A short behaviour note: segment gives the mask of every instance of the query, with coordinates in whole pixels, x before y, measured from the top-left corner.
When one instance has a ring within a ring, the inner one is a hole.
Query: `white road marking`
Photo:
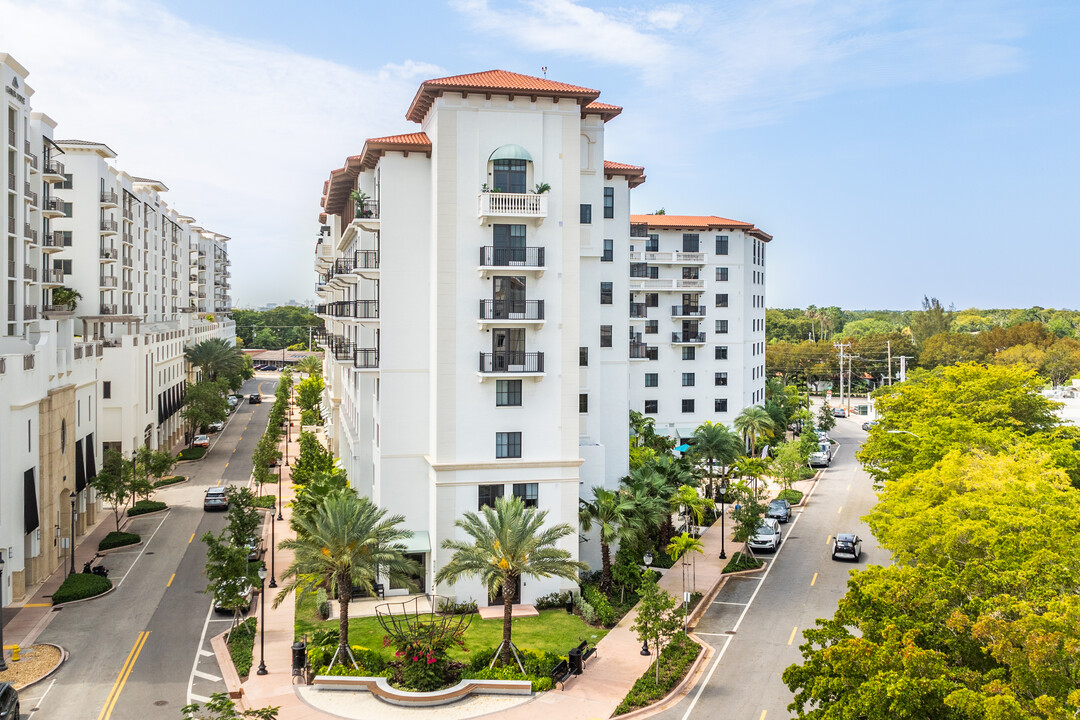
[[[32,700],[24,699],[25,704],[34,706],[32,710],[28,713],[28,717],[32,717],[35,713],[39,711],[42,702],[52,688],[56,681],[56,678],[53,678],[45,689],[41,696],[34,701]]]
[[[200,649],[199,654],[204,657],[210,657],[214,656],[214,652],[208,651],[204,649]]]
[[[736,606],[744,606],[749,603],[740,603],[720,601],[715,601],[711,604],[731,605]]]
[[[193,702],[206,703],[210,701],[211,698],[195,694],[189,692],[188,695],[189,700],[188,701],[190,705]]]
[[[204,703],[210,699],[195,695],[192,692],[193,683],[195,678],[199,661],[202,655],[208,627],[213,615],[213,601],[209,605],[198,645],[199,651],[195,655],[191,672],[189,676],[187,691],[187,703],[190,704],[196,701]]]
[[[116,587],[119,587],[130,573],[146,551],[162,525],[171,513],[167,510],[159,522],[159,523],[150,537],[144,544],[141,550],[124,575],[116,585]]]
[[[195,676],[215,682],[218,682],[222,680],[222,678],[202,671],[196,670],[194,673]]]

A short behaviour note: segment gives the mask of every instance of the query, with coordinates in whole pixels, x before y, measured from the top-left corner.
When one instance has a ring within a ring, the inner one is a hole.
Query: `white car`
[[[208,432],[214,433],[219,432],[223,430],[224,424],[222,421],[219,421],[208,424]]]
[[[750,548],[755,550],[764,549],[775,551],[778,549],[782,540],[782,532],[778,521],[770,518],[765,518],[759,526],[755,534],[750,539],[748,544]]]
[[[828,467],[831,463],[831,458],[832,454],[829,442],[822,442],[818,444],[818,449],[810,454],[809,461],[810,467]]]

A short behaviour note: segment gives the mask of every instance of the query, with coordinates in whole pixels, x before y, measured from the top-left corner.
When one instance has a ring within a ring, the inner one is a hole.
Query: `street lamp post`
[[[69,575],[75,573],[75,540],[76,504],[76,498],[74,493],[70,494],[71,512],[71,524],[69,541],[70,545],[70,571]]]
[[[271,507],[270,521],[272,535],[271,542],[271,564],[269,588],[276,588],[276,564],[275,560],[276,536],[274,517],[275,508]]]
[[[647,572],[653,561],[653,555],[647,551],[644,553],[643,560]],[[647,656],[651,655],[648,645],[648,639],[647,636],[643,643],[640,654],[643,656]]]
[[[282,505],[282,497],[281,474],[281,468],[279,464],[278,469],[278,489],[276,505],[277,505],[277,513],[276,520],[283,520],[283,516],[281,511]]]
[[[719,559],[726,559],[725,545],[726,531],[725,533],[724,523],[726,495],[726,486],[722,485],[715,490],[719,500],[715,503],[718,507],[720,513],[721,525],[721,551],[719,555]]]
[[[3,649],[3,628],[2,617],[0,617],[0,672],[6,671],[8,669],[6,664],[5,655]],[[3,572],[5,563],[1,553],[0,556],[0,614],[2,614],[3,602]]]
[[[267,568],[263,562],[257,573],[261,583],[260,600],[260,659],[260,663],[257,671],[257,675],[264,675],[268,674],[265,664],[265,606],[266,602],[265,595],[265,579],[267,575]]]

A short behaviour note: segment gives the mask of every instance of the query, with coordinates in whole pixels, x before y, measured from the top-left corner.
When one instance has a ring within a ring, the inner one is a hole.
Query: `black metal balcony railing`
[[[647,278],[648,274],[648,267],[646,263],[630,263],[630,277],[635,278]]]
[[[32,227],[28,222],[24,226],[24,237],[29,240],[32,244],[36,244],[38,239],[38,231]]]
[[[115,260],[118,256],[117,250],[115,248],[107,247],[100,247],[99,257],[102,259],[111,259]]]
[[[629,357],[632,359],[645,359],[649,349],[647,344],[638,342],[631,342],[629,345]]]
[[[114,205],[118,204],[119,197],[115,191],[103,191],[100,196],[100,202],[103,204],[110,204]]]
[[[116,221],[111,219],[103,219],[100,223],[100,230],[103,232],[112,232],[114,233],[118,231],[118,225]]]
[[[355,269],[379,269],[379,252],[374,250],[358,250],[355,254]]]
[[[44,199],[43,210],[49,212],[53,212],[64,213],[64,202],[61,198],[53,196],[49,196]]]
[[[354,356],[354,367],[361,369],[375,369],[379,367],[378,348],[356,348]]]
[[[637,302],[630,302],[630,317],[636,319],[647,318],[647,307],[645,303]]]
[[[369,199],[355,205],[355,218],[360,219],[379,219],[379,205],[377,201]]]
[[[505,351],[501,352],[487,353],[480,352],[479,357],[479,371],[483,373],[539,373],[544,372],[544,353],[540,352],[527,353],[529,352]]]
[[[334,262],[333,272],[335,275],[346,274],[350,274],[353,272],[355,265],[355,260],[350,258],[339,258]]]
[[[480,266],[507,267],[535,267],[539,268],[545,266],[545,247],[537,247],[503,248],[491,246],[482,246],[480,256]]]
[[[28,321],[37,319],[38,315],[38,305],[25,305],[24,308],[24,320]]]
[[[105,315],[113,315],[117,314],[117,308],[116,304],[100,304],[100,314]]]
[[[480,319],[485,320],[544,320],[544,300],[524,300],[516,301],[504,300],[482,299],[480,303]]]
[[[117,276],[103,275],[99,279],[99,285],[102,287],[106,287],[115,288],[117,285]]]
[[[44,173],[52,175],[63,175],[66,167],[60,162],[51,158],[44,164]]]
[[[52,231],[54,232],[44,234],[43,245],[46,247],[64,247],[64,238],[63,231]]]
[[[630,237],[635,238],[648,238],[648,223],[631,223],[630,228]]]
[[[26,198],[30,199],[32,206],[37,207],[38,205],[38,199],[39,197],[37,192],[33,190],[31,184],[27,181],[24,185],[24,194]]]
[[[706,334],[701,332],[697,333],[689,332],[672,332],[672,343],[704,343],[706,340]]]
[[[705,306],[697,305],[676,305],[672,307],[672,316],[693,317],[704,317],[706,310]]]

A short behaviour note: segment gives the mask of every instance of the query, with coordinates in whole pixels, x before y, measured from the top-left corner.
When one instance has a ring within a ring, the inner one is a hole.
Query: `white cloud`
[[[329,169],[340,166],[345,156],[359,152],[365,137],[413,130],[402,114],[421,79],[446,74],[436,65],[411,61],[363,72],[274,46],[240,41],[189,24],[156,5],[141,0],[71,1],[57,5],[0,0],[0,47],[29,69],[33,107],[58,121],[57,137],[104,141],[118,153],[117,166],[131,174],[158,178],[172,188],[166,198],[181,212],[194,216],[203,226],[231,237],[230,253],[234,263],[234,297],[245,303],[313,298],[313,251],[320,192]],[[280,268],[293,268],[283,277]]]

